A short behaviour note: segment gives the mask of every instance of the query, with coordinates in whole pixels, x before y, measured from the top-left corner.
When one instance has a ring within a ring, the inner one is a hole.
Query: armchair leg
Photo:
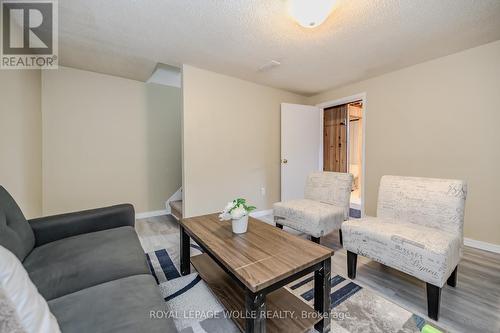
[[[427,296],[428,314],[428,315],[431,319],[438,320],[440,305],[441,292],[441,288],[436,286],[429,283],[426,283]]]
[[[315,243],[320,244],[320,237],[318,237],[310,236],[310,240]]]
[[[351,279],[355,279],[356,275],[357,258],[357,254],[349,251],[347,251],[347,263],[348,277]]]
[[[339,229],[339,238],[341,246],[343,246],[343,240],[342,231],[343,230]]]
[[[281,219],[278,218],[280,217],[274,216],[274,220],[276,227],[277,227],[281,229],[283,229],[283,225],[277,222]]]
[[[447,281],[447,284],[452,287],[456,287],[457,283],[457,273],[458,265],[457,265],[454,270],[450,276]]]

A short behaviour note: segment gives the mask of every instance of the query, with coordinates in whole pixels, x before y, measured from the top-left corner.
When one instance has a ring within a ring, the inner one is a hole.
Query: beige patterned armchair
[[[319,243],[321,237],[335,230],[339,230],[342,243],[342,235],[340,231],[341,224],[348,219],[349,213],[349,204],[352,185],[352,175],[347,173],[325,172],[315,172],[309,175],[306,185],[305,194],[305,199],[301,199],[275,203],[273,207],[274,218],[277,226],[281,228],[286,226],[305,233],[311,236],[312,241]]]
[[[348,221],[342,225],[344,240],[344,247],[347,251],[347,260],[348,276],[354,280],[356,273],[356,261],[358,254],[413,276],[427,283],[428,316],[433,319],[438,320],[441,289],[446,282],[455,288],[457,280],[457,267],[462,255],[464,212],[467,189],[465,182],[460,180],[454,180],[392,176],[383,176],[380,183],[377,208],[377,217],[367,217],[362,219]]]

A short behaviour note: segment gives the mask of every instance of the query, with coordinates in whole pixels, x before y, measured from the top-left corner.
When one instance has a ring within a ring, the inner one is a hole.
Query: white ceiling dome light
[[[327,19],[331,12],[336,1],[337,0],[288,0],[289,4],[289,8],[290,14],[297,22],[300,25],[307,28],[314,28],[320,25]]]

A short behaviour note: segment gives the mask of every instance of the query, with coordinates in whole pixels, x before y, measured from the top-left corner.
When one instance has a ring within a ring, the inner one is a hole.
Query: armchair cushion
[[[350,197],[352,189],[352,184],[353,178],[352,174],[348,173],[330,172],[322,171],[320,172],[313,172],[308,177],[305,190],[305,198],[311,200],[324,203],[329,204],[343,208],[344,216],[344,220],[347,220],[349,216],[349,209]]]
[[[465,181],[461,180],[414,177],[393,176],[386,175],[382,177],[379,188],[377,210],[377,217],[397,219],[406,222],[437,228],[452,233],[463,234],[465,202],[467,193],[467,185]]]
[[[77,212],[45,217],[30,220],[29,222],[34,233],[36,242],[35,246],[39,246],[54,241],[73,236],[114,228],[126,226],[134,226],[135,222],[135,214],[133,206],[129,204],[122,204],[109,207],[94,209]]]
[[[307,199],[301,199],[284,202],[278,202],[273,205],[274,216],[281,219],[279,223],[292,228],[306,233],[315,237],[320,237],[334,230],[338,230],[344,220],[344,208],[330,204]]]
[[[437,286],[442,287],[457,265],[460,259],[460,251],[462,240],[460,234],[452,233],[435,228],[411,223],[407,223],[387,218],[378,218],[368,217],[358,220],[350,220],[342,224],[343,240],[343,246],[347,250],[372,259],[390,267],[394,268]]]
[[[79,235],[51,242],[36,248],[28,255],[23,263],[31,278],[41,294],[48,300],[105,282],[137,274],[150,274],[142,248],[134,228],[127,226]]]

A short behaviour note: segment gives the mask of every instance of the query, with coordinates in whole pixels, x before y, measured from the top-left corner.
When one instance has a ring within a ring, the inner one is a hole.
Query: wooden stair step
[[[182,200],[177,200],[179,201],[173,201],[169,202],[169,204],[171,208],[171,214],[178,220],[182,219],[183,215],[182,208]]]

